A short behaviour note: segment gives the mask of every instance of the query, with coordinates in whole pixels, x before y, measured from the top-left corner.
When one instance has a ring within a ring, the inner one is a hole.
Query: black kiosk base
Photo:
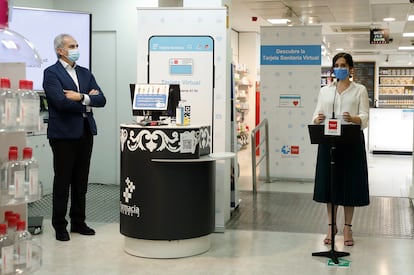
[[[210,126],[168,126],[144,127],[137,125],[121,125],[121,161],[120,206],[120,233],[125,236],[125,251],[131,255],[150,258],[172,258],[185,257],[200,254],[209,250],[211,242],[210,234],[214,232],[215,224],[215,160],[209,157],[210,149]]]

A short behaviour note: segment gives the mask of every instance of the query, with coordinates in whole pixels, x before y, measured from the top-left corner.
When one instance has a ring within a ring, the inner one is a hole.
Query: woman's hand
[[[323,113],[319,113],[317,118],[315,118],[315,124],[321,124],[326,118],[326,117]]]
[[[350,112],[344,112],[342,115],[344,121],[347,122],[353,122],[352,117],[349,113]]]

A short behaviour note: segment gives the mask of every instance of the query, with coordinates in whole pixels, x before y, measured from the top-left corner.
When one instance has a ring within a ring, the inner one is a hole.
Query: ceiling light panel
[[[404,24],[403,29],[401,31],[402,33],[409,32],[414,32],[414,21],[409,21],[411,22],[406,22],[406,24]]]
[[[398,4],[392,3],[377,5],[372,5],[372,21],[375,22],[379,22],[383,20],[383,18],[389,17],[393,17],[398,21],[406,21],[410,8],[410,4],[408,0],[403,4]]]
[[[327,0],[287,0],[283,1],[286,5],[292,8],[297,8],[316,7],[327,7]]]
[[[397,48],[399,49],[397,50],[406,50],[413,51],[414,50],[414,46],[401,46]]]
[[[268,19],[268,21],[272,24],[276,25],[287,24],[291,22],[289,19]]]
[[[294,9],[294,13],[298,15],[300,17],[318,17],[321,23],[326,22],[335,22],[335,19],[329,8],[325,6],[320,6],[322,7],[314,7],[298,9]]]
[[[343,1],[327,1],[335,19],[335,22],[351,23],[358,22],[371,22],[370,6],[368,0],[345,0]]]
[[[407,3],[407,1],[405,0],[391,0],[393,1],[387,0],[369,0],[371,4],[389,4],[391,2],[393,3],[391,4]]]

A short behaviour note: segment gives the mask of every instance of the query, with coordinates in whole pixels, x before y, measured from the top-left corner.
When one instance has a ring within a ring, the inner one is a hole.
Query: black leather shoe
[[[91,228],[86,225],[82,225],[84,226],[71,226],[71,232],[76,233],[78,233],[82,235],[95,235],[95,230]]]
[[[70,239],[69,232],[68,234],[67,230],[63,230],[65,231],[56,231],[56,240],[63,241],[69,241]]]

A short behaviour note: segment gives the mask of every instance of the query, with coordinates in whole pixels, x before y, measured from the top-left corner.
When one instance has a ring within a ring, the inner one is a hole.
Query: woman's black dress
[[[335,196],[333,200],[335,205],[352,206],[365,206],[369,204],[369,198],[368,175],[367,162],[364,135],[361,130],[361,144],[337,145],[335,152],[335,167],[334,176]],[[326,203],[332,202],[330,189],[331,187],[331,149],[331,145],[321,144],[318,147],[314,193],[313,199],[317,202]]]

